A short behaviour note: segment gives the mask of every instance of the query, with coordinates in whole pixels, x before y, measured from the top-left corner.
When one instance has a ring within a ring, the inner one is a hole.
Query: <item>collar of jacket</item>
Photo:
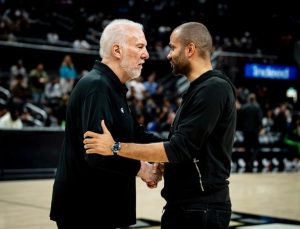
[[[182,94],[182,97],[184,97],[198,85],[200,84],[206,80],[211,77],[211,72],[215,70],[210,70],[206,72],[201,75],[196,79],[190,83],[190,85],[186,91]]]
[[[125,94],[127,93],[128,89],[125,84],[121,83],[121,82],[115,73],[106,65],[102,63],[98,60],[96,60],[94,66],[94,68],[102,72],[106,77],[107,75],[108,80],[110,80],[113,85],[117,87],[116,88],[120,89],[121,92]]]

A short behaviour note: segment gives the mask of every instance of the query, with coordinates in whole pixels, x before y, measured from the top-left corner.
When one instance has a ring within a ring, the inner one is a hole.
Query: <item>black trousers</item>
[[[203,203],[183,204],[174,206],[170,206],[166,205],[161,221],[161,229],[181,229],[185,228],[192,229],[228,229],[231,217],[231,205],[229,201],[224,203],[204,204]]]
[[[253,166],[253,162],[257,159],[257,156],[259,144],[258,138],[259,140],[258,132],[244,132],[244,144],[246,153],[245,155],[246,165],[246,169],[250,171],[251,171]]]

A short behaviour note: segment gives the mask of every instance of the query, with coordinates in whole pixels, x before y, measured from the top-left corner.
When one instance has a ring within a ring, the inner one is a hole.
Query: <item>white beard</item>
[[[142,68],[138,69],[137,69],[130,67],[129,66],[128,61],[127,63],[126,59],[124,59],[120,62],[122,63],[120,64],[123,69],[127,74],[130,78],[130,79],[134,79],[138,78],[141,74],[141,72]]]

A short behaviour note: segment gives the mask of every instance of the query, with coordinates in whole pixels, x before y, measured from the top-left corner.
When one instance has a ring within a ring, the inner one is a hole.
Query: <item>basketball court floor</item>
[[[300,172],[269,172],[267,173],[234,173],[231,175],[230,182],[231,195],[234,213],[231,221],[230,228],[247,229],[300,229]],[[35,179],[33,180],[0,181],[0,229],[55,229],[56,225],[48,218],[53,179]],[[137,224],[130,228],[160,229],[160,217],[162,213],[162,209],[165,203],[159,194],[164,183],[160,182],[157,189],[150,189],[137,177]]]

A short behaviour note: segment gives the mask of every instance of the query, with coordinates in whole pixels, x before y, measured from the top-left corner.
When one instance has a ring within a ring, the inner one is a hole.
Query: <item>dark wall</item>
[[[49,129],[41,129],[35,130],[31,129],[25,130],[0,130],[0,179],[18,178],[24,178],[28,177],[32,178],[37,177],[44,177],[46,176],[53,177],[56,169],[59,155],[63,141],[64,131],[59,129],[55,130]]]

